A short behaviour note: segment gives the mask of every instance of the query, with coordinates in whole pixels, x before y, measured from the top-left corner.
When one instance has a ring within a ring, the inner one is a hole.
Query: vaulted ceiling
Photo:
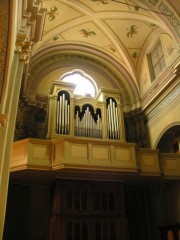
[[[166,33],[174,42],[178,46],[180,34],[180,24],[179,20],[180,8],[180,0],[109,0],[43,0],[43,6],[47,11],[43,34],[41,42],[34,46],[32,54],[32,59],[30,67],[30,75],[27,88],[34,92],[38,91],[43,95],[47,90],[45,80],[50,84],[50,82],[70,69],[77,68],[84,70],[94,78],[98,78],[100,87],[105,79],[109,79],[109,83],[104,84],[108,87],[119,88],[124,94],[124,98],[126,102],[137,101],[140,96],[140,74],[142,63],[145,53],[151,44],[160,33]]]

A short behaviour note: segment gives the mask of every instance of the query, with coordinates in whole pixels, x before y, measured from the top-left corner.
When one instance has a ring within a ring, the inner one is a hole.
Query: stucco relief
[[[9,1],[5,0],[1,0],[0,3],[0,98],[2,94],[2,92],[4,79],[5,71],[6,58],[7,52],[7,48],[8,40],[7,42],[8,36],[8,25],[9,5]]]

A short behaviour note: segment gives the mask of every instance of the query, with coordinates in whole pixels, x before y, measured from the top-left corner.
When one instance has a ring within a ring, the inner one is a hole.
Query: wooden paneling
[[[11,171],[16,171],[23,168],[32,169],[50,170],[57,169],[57,170],[64,169],[76,169],[97,170],[95,171],[104,170],[110,173],[114,171],[119,172],[135,173],[147,176],[163,176],[167,178],[180,178],[180,154],[159,154],[158,150],[146,149],[141,149],[137,148],[136,144],[124,143],[118,141],[90,140],[78,138],[61,138],[54,140],[48,140],[28,139],[20,141],[14,143],[12,152]]]

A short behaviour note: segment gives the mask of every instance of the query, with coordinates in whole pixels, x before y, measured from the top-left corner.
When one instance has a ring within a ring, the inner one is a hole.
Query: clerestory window
[[[152,81],[155,80],[164,69],[166,65],[165,60],[165,59],[162,47],[161,42],[157,42],[159,43],[156,45],[148,56],[148,60],[150,73]]]

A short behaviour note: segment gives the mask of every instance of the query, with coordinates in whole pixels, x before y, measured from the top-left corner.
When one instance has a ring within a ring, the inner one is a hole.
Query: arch
[[[48,72],[52,71],[59,68],[65,67],[78,68],[91,70],[95,74],[99,73],[101,78],[111,84],[111,88],[117,88],[121,90],[123,98],[123,102],[129,109],[129,106],[135,107],[139,107],[140,103],[139,101],[140,97],[140,92],[138,87],[135,82],[135,79],[131,76],[129,72],[122,63],[117,61],[107,54],[97,49],[91,48],[86,46],[80,45],[63,44],[63,45],[54,46],[44,49],[33,56],[31,61],[30,70],[31,74],[28,79],[27,94],[31,88],[35,92],[40,80],[48,74]],[[96,82],[98,86],[98,82],[96,81]],[[90,75],[94,78],[94,76]],[[79,47],[81,50],[80,52]]]
[[[166,152],[169,152],[171,147],[173,147],[169,144],[173,144],[173,142],[177,136],[178,134],[180,138],[180,122],[176,122],[171,124],[170,124],[164,128],[163,132],[159,135],[159,137],[156,141],[155,148],[157,148],[161,150],[162,150],[168,145],[169,145],[169,149],[167,148]]]

